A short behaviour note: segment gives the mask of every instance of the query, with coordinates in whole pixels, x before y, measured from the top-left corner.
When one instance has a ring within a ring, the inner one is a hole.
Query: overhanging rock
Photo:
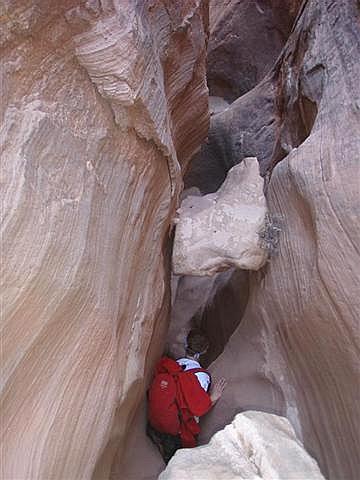
[[[249,157],[229,171],[226,179],[218,191],[201,197],[197,196],[189,196],[184,199],[178,211],[177,225],[175,235],[173,254],[173,270],[175,274],[188,275],[212,275],[217,272],[233,267],[249,270],[258,270],[264,265],[267,259],[267,253],[261,246],[259,240],[259,234],[265,227],[265,218],[267,211],[266,201],[263,192],[263,180],[260,176],[258,164],[256,157]]]

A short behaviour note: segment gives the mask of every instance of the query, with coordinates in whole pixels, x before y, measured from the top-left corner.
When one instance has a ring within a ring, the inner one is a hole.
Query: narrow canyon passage
[[[2,100],[0,104],[1,158],[1,478],[12,480],[157,480],[200,480],[257,478],[357,480],[359,470],[360,413],[358,372],[360,367],[359,294],[360,63],[360,12],[358,0],[177,0],[35,1],[16,0],[2,4],[0,34]],[[179,450],[166,470],[158,451],[146,436],[146,394],[157,360],[166,352],[177,358],[183,356],[186,334],[195,325],[208,335],[211,347],[201,360],[214,378],[225,377],[229,383],[217,405],[201,419],[200,449]]]
[[[353,266],[345,273],[341,258],[357,255],[348,242],[341,248],[337,238],[355,234],[350,224],[357,198],[355,183],[350,180],[348,192],[335,186],[354,171],[358,176],[359,170],[351,160],[351,153],[360,151],[355,132],[359,127],[359,116],[346,98],[353,97],[358,89],[350,79],[358,69],[354,56],[359,47],[357,28],[353,22],[359,13],[353,2],[336,5],[325,2],[310,1],[288,6],[295,24],[280,56],[274,55],[269,72],[247,87],[237,83],[250,81],[244,70],[233,69],[234,59],[230,54],[231,70],[226,70],[225,56],[216,57],[214,45],[223,42],[224,51],[237,55],[240,47],[225,49],[226,41],[234,42],[235,36],[220,34],[219,30],[238,34],[241,29],[218,16],[216,22],[217,35],[211,30],[208,52],[208,79],[210,90],[210,126],[208,138],[184,175],[185,195],[207,195],[218,190],[230,169],[249,156],[257,156],[265,183],[265,190],[270,213],[281,231],[279,241],[269,262],[257,272],[233,269],[209,277],[181,276],[172,281],[174,294],[167,344],[169,351],[176,357],[183,356],[185,335],[193,325],[202,327],[212,340],[213,350],[203,359],[213,375],[226,377],[229,381],[224,397],[202,421],[201,445],[207,443],[213,434],[231,422],[238,412],[253,410],[275,413],[287,417],[307,449],[318,462],[327,478],[356,478],[359,462],[355,439],[359,430],[355,403],[357,387],[351,380],[359,355],[352,338],[357,338],[354,316],[357,305],[351,285],[346,292],[336,287],[345,275],[351,284],[356,284]],[[348,140],[339,142],[340,117],[349,129],[344,135]],[[350,207],[340,213],[336,201],[344,205],[345,197]],[[234,9],[231,14],[231,1],[224,15],[245,15]],[[227,81],[215,82],[217,65],[220,75],[227,76]],[[210,7],[210,18],[219,6],[215,1]],[[342,159],[341,170],[333,171],[335,158],[337,163]],[[328,247],[333,256],[329,264]],[[343,341],[347,346],[347,354],[342,348]],[[331,28],[337,24],[337,35]],[[252,62],[260,60],[254,55]],[[236,96],[240,88],[243,95]]]

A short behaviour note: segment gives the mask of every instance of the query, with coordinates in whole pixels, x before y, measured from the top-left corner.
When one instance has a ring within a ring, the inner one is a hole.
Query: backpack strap
[[[193,368],[195,369],[190,369],[183,372],[184,373],[194,373],[192,374],[200,373],[204,373],[208,375],[210,381],[208,389],[208,392],[211,386],[212,380],[211,374],[205,369],[201,368]]]
[[[205,369],[201,368],[192,368],[194,369],[189,369],[184,372],[186,373],[190,372],[193,373],[205,373],[209,375],[210,376],[209,372]]]

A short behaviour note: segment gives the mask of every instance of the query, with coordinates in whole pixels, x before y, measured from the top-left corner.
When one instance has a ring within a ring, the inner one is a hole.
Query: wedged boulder
[[[231,480],[296,480],[300,479],[313,480],[325,480],[316,462],[306,451],[296,436],[293,428],[286,418],[262,412],[252,411],[247,411],[236,416],[232,423],[214,435],[209,444],[192,449],[182,449],[178,451],[169,463],[165,471],[158,476],[159,480]]]
[[[259,234],[265,229],[265,219],[267,210],[265,198],[263,192],[263,181],[259,174],[257,158],[248,158],[244,162],[230,170],[224,183],[216,193],[203,196],[188,196],[181,204],[176,221],[176,226],[173,253],[173,270],[176,275],[211,275],[217,272],[233,267],[249,270],[258,270],[264,265],[267,259],[267,253],[260,243]]]
[[[115,462],[121,458],[130,423],[146,387],[147,375],[163,346],[169,312],[169,228],[182,184],[181,171],[206,135],[209,120],[205,67],[207,32],[207,1],[189,0],[179,8],[171,1],[118,0],[101,2],[72,0],[62,2],[17,0],[3,4],[0,30],[2,74],[1,129],[1,206],[3,221],[1,227],[2,296],[1,365],[1,477],[11,479],[71,479],[108,478]]]

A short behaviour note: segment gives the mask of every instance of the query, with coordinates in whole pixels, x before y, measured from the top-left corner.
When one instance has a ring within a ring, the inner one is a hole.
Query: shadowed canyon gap
[[[156,451],[144,434],[145,417],[142,403],[154,364],[166,344],[179,356],[187,330],[194,322],[208,332],[215,348],[205,360],[214,376],[224,375],[230,384],[215,409],[204,418],[200,443],[207,443],[214,433],[233,421],[235,414],[248,410],[261,410],[286,416],[325,476],[331,479],[356,479],[359,471],[359,238],[360,66],[359,6],[357,0],[217,1],[191,0],[124,0],[97,2],[16,1],[2,4],[0,34],[2,62],[1,143],[2,152],[1,227],[2,294],[1,317],[1,404],[2,478],[154,480],[164,467]],[[282,232],[270,260],[258,273],[231,269],[211,277],[173,277],[172,310],[170,297],[172,229],[182,185],[198,188],[203,195],[218,190],[229,170],[247,157],[258,157],[269,210]],[[212,103],[210,129],[206,69]]]

